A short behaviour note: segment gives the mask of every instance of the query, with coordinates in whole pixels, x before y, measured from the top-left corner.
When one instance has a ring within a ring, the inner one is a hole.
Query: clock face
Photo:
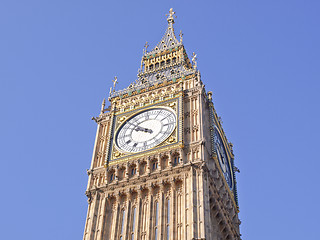
[[[176,126],[176,115],[170,110],[163,108],[154,108],[139,113],[130,118],[121,126],[116,135],[116,144],[119,149],[123,151],[135,153],[150,149],[158,145],[167,139],[171,134],[174,130]]]
[[[224,176],[231,190],[233,188],[232,173],[231,175],[230,165],[228,160],[226,151],[222,140],[219,132],[216,129],[215,134],[216,151],[217,155],[220,166]]]

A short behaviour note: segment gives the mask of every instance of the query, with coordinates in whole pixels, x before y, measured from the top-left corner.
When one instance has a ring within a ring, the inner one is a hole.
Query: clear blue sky
[[[147,40],[152,48],[163,36],[167,24],[165,15],[172,6],[177,14],[175,29],[184,33],[184,44],[189,55],[196,51],[198,58],[198,65],[207,90],[213,91],[214,102],[229,140],[234,143],[235,161],[242,173],[237,174],[242,235],[244,240],[297,239],[319,239],[319,177],[320,161],[318,153],[319,147],[320,38],[319,28],[320,18],[320,2],[316,0],[265,0],[161,1],[53,0],[1,0],[0,5],[0,105],[1,109],[0,130],[1,187],[1,239],[59,240],[82,239],[87,207],[85,192],[87,181],[86,170],[90,165],[96,129],[96,125],[90,118],[98,115],[102,100],[107,94],[113,77],[118,75],[119,83],[118,88],[124,88],[135,80],[142,54],[143,46]]]

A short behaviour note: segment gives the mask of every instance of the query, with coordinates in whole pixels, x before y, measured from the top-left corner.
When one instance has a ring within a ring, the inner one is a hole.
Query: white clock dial
[[[218,159],[219,163],[220,166],[224,176],[231,190],[233,187],[233,183],[231,170],[225,147],[221,138],[220,134],[216,129],[215,132],[215,142],[216,146],[215,146]]]
[[[171,134],[174,130],[176,126],[176,115],[170,110],[163,108],[156,108],[152,109],[146,110],[135,115],[129,119],[121,126],[116,135],[116,144],[118,148],[124,151],[129,152],[138,152],[146,150],[154,147],[158,145],[167,139]]]

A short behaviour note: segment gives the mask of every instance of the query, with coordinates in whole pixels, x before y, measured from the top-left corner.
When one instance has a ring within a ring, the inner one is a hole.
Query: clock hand
[[[145,128],[138,126],[136,126],[135,130],[138,131],[142,131],[152,133],[153,131],[151,129]]]
[[[136,131],[142,131],[151,133],[154,132],[150,129],[141,127],[132,123],[128,122],[130,125],[134,126]]]

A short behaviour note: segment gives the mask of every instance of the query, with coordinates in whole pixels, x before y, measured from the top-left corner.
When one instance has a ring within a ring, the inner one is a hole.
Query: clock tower
[[[206,92],[197,64],[195,53],[190,61],[183,44],[181,33],[179,41],[175,35],[173,26],[175,13],[170,9],[167,20],[168,26],[162,39],[151,51],[147,51],[147,43],[142,58],[141,67],[136,80],[123,90],[114,90],[118,78],[114,78],[114,86],[110,90],[109,97],[110,107],[103,101],[100,115],[93,120],[98,124],[91,166],[88,172],[89,179],[86,194],[88,198],[88,209],[83,240],[181,240],[196,240],[205,239],[209,240],[240,239],[237,196],[234,159],[232,145],[227,139],[213,104],[211,92]]]

